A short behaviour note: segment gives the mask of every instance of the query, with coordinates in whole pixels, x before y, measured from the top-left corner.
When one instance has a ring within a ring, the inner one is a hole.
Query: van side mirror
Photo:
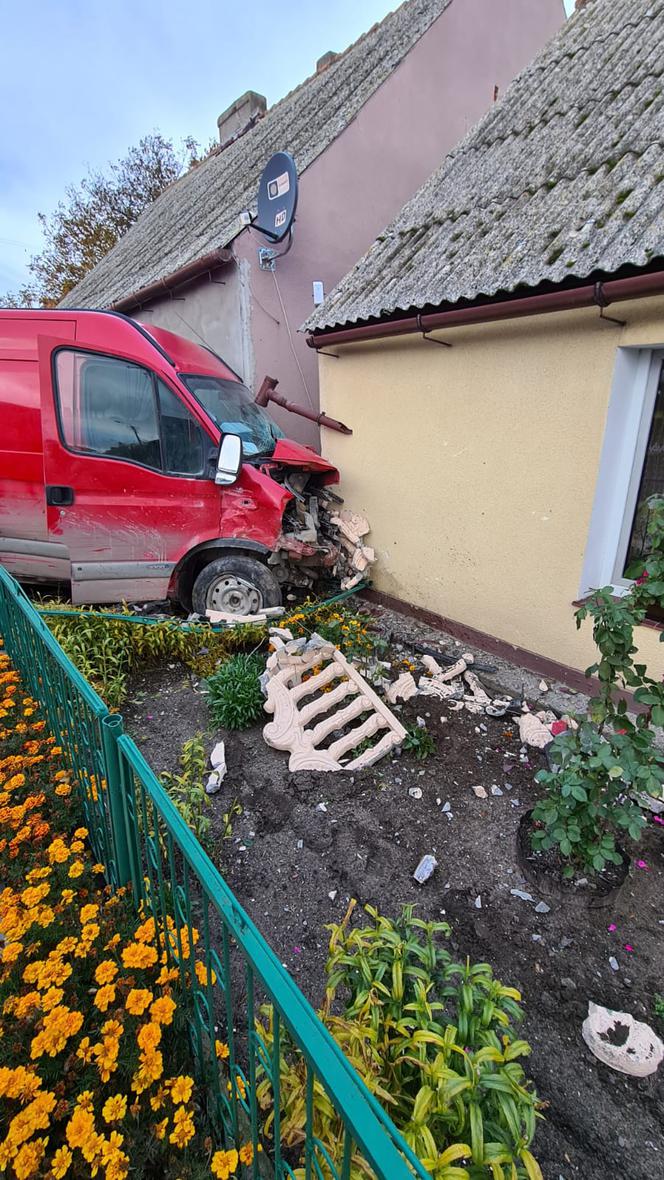
[[[225,434],[221,440],[217,460],[215,476],[215,484],[225,486],[231,485],[237,480],[243,460],[243,448],[240,436],[233,434]]]

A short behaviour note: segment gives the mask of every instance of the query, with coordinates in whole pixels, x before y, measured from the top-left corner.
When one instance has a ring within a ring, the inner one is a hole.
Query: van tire
[[[204,617],[208,609],[227,611],[238,614],[253,614],[266,607],[282,606],[281,588],[275,576],[268,567],[256,559],[248,556],[230,554],[211,561],[196,577],[192,591],[192,606],[194,612]]]

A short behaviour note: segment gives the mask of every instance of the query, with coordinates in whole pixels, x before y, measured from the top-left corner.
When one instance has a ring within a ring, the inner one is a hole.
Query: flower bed
[[[0,1170],[21,1180],[37,1175],[51,1178],[95,1176],[118,1180],[127,1176],[195,1178],[213,1175],[224,1180],[252,1163],[252,1144],[215,1151],[201,1096],[191,1075],[186,1014],[186,972],[182,989],[172,924],[160,931],[151,917],[141,921],[124,889],[112,894],[104,879],[104,866],[94,862],[70,772],[35,703],[22,691],[18,675],[0,650],[0,861],[4,888],[0,894],[0,932],[3,940],[0,976]],[[191,960],[185,931],[181,933],[180,962]],[[220,1069],[226,1070],[227,1045],[216,1041]],[[205,966],[196,960],[195,973],[205,983]],[[241,1079],[227,1079],[227,1088],[244,1086]],[[164,940],[169,938],[174,954],[167,957]]]

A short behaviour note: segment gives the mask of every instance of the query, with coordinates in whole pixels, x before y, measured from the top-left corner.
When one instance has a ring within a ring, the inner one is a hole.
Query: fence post
[[[123,723],[120,714],[109,714],[102,719],[101,726],[102,740],[111,823],[116,862],[114,868],[115,883],[119,886],[129,885],[132,879],[126,821],[122,795],[122,786],[117,741],[123,732]]]

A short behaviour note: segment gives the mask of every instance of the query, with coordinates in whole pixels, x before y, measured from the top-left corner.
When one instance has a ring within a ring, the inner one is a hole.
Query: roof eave
[[[554,290],[529,295],[486,299],[467,306],[428,313],[418,313],[335,329],[315,329],[306,336],[307,345],[317,350],[336,345],[358,343],[368,340],[384,339],[415,333],[427,334],[438,329],[482,323],[595,306],[601,309],[613,303],[664,293],[664,268],[621,278],[600,280],[574,287],[559,287]]]

